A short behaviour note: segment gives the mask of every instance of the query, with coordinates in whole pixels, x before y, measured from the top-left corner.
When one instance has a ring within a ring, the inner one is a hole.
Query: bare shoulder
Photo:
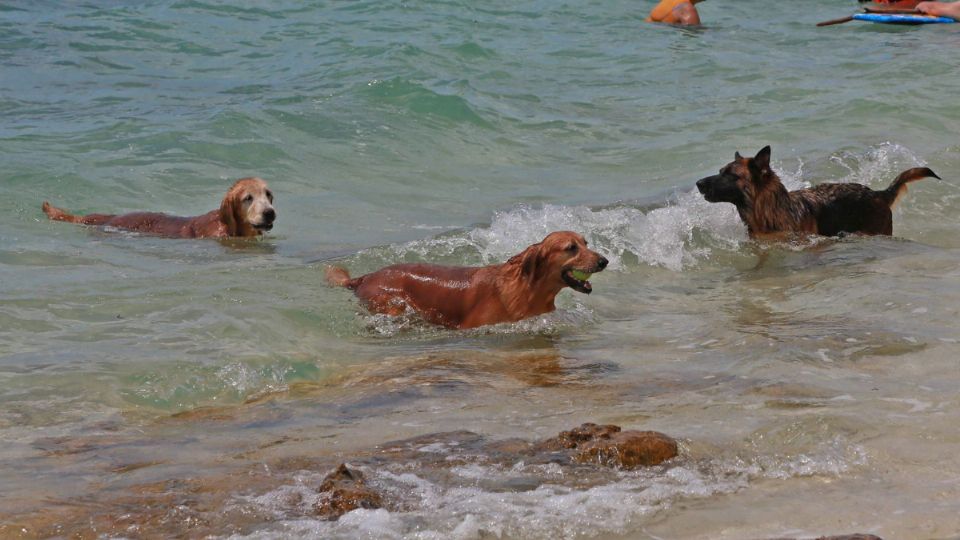
[[[701,21],[697,9],[692,3],[684,2],[676,7],[674,10],[674,14],[679,24],[688,25],[700,25]]]

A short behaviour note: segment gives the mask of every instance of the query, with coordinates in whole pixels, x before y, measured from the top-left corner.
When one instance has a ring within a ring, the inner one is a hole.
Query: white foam
[[[686,190],[671,197],[660,207],[646,210],[626,204],[599,209],[582,206],[545,205],[541,206],[518,205],[511,209],[495,213],[489,226],[476,228],[460,233],[420,240],[389,247],[391,261],[411,255],[429,260],[461,254],[478,257],[484,265],[502,262],[554,231],[570,230],[583,234],[592,247],[610,260],[608,271],[624,270],[626,258],[634,258],[642,263],[680,271],[710,257],[714,249],[736,249],[747,239],[746,230],[732,205],[706,202],[696,190]],[[789,190],[807,187],[802,180],[803,166],[801,161],[795,170],[786,170],[780,165],[777,172]]]
[[[646,211],[628,206],[622,206],[595,210],[585,206],[570,207],[551,205],[536,207],[521,205],[510,210],[496,213],[489,227],[470,230],[466,238],[476,246],[484,262],[491,263],[502,261],[557,230],[572,230],[583,234],[592,247],[610,260],[609,271],[623,270],[625,256],[631,256],[643,263],[679,271],[710,255],[712,247],[734,248],[746,239],[745,230],[732,206],[707,203],[698,193],[686,192],[677,195],[663,207]],[[694,237],[697,230],[706,233],[708,242],[698,242]]]
[[[504,537],[537,538],[569,538],[602,534],[626,534],[637,529],[642,518],[684,500],[709,497],[748,489],[752,482],[767,479],[783,480],[808,476],[837,476],[867,462],[863,449],[837,438],[808,453],[784,456],[761,456],[746,460],[736,458],[686,462],[671,467],[609,473],[607,483],[585,487],[564,486],[562,476],[539,467],[505,467],[478,463],[457,467],[452,471],[461,481],[452,485],[441,485],[404,470],[364,469],[368,482],[405,511],[359,510],[348,513],[334,523],[301,518],[301,505],[288,508],[288,519],[281,519],[267,531],[232,538],[281,538],[293,536],[311,538],[380,538],[427,539]],[[479,487],[483,481],[496,484],[520,475],[527,477],[539,471],[545,473],[536,488],[524,491],[489,490]],[[250,505],[266,504],[272,515],[276,515],[276,502],[285,500],[289,489],[299,490],[299,486],[287,486],[263,496],[244,499]]]
[[[583,234],[591,246],[611,261],[607,271],[624,270],[624,256],[631,256],[643,263],[679,271],[710,255],[712,248],[734,249],[748,238],[733,206],[707,203],[699,194],[688,192],[679,194],[665,206],[647,211],[625,205],[613,208],[594,209],[584,206],[545,205],[540,207],[521,205],[495,214],[489,226],[469,230],[458,234],[441,236],[390,247],[386,260],[395,261],[411,255],[427,260],[434,260],[459,254],[478,258],[482,264],[500,263],[555,231],[570,230]],[[700,230],[706,235],[707,242],[697,241],[694,234]]]
[[[870,186],[875,189],[885,189],[902,170],[912,167],[922,166],[926,164],[919,156],[907,147],[891,142],[884,142],[865,152],[858,153],[844,152],[832,157],[830,160],[848,171],[847,175],[838,179],[831,179],[830,182],[855,182]]]

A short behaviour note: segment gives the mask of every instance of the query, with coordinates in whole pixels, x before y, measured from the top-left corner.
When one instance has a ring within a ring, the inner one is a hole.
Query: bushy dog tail
[[[911,182],[929,177],[940,179],[940,177],[930,169],[925,167],[919,167],[917,168],[912,168],[902,172],[887,189],[883,192],[886,197],[891,208],[895,206],[900,198],[907,192],[907,185]]]
[[[331,286],[344,287],[353,290],[357,289],[363,283],[363,276],[354,279],[350,278],[348,271],[342,267],[336,266],[327,266],[325,274],[327,281]]]
[[[62,209],[52,206],[48,201],[43,201],[42,206],[43,212],[52,220],[91,225],[102,225],[110,219],[116,217],[112,215],[94,214],[86,216],[77,216],[69,213]]]

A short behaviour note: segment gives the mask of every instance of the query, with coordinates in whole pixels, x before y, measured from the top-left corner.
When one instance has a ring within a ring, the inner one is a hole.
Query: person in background
[[[862,3],[869,3],[876,4],[895,9],[915,9],[916,5],[920,3],[921,0],[858,0]]]
[[[919,12],[930,15],[952,18],[956,20],[960,20],[960,2],[925,1],[918,4],[915,9]]]
[[[700,25],[701,23],[698,12],[694,5],[706,0],[661,0],[654,8],[646,20],[648,22],[657,22],[670,24],[689,25]]]

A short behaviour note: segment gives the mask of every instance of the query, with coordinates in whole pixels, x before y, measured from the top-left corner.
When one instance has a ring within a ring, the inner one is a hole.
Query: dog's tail
[[[331,286],[344,287],[355,291],[363,282],[364,276],[361,276],[357,278],[350,278],[348,271],[342,267],[336,266],[327,266],[325,274],[327,281]]]
[[[882,192],[885,196],[890,207],[893,208],[901,197],[907,192],[907,185],[911,182],[929,177],[940,179],[940,177],[930,169],[925,167],[918,167],[909,169],[902,172],[886,190]]]
[[[84,216],[73,215],[62,209],[53,206],[45,200],[42,204],[42,211],[52,220],[81,224],[92,225],[102,225],[114,217],[114,215],[96,214],[92,214]]]

